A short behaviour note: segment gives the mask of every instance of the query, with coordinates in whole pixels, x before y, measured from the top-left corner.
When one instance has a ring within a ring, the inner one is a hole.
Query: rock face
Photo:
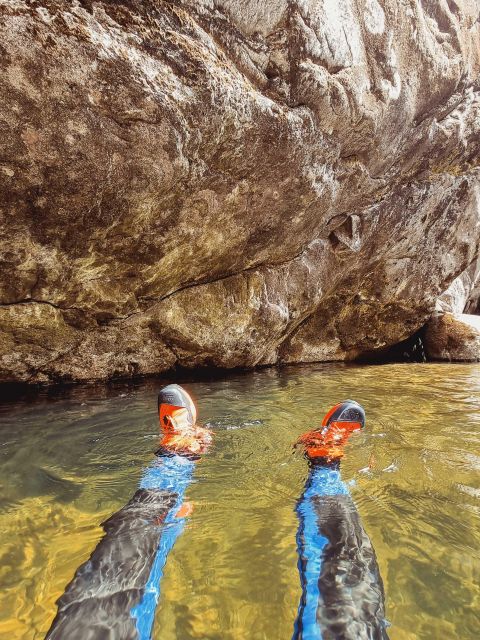
[[[480,292],[480,257],[477,257],[465,271],[453,281],[446,291],[440,296],[437,302],[436,309],[439,312],[450,313],[456,315],[464,313],[473,314],[479,310]]]
[[[480,316],[476,315],[462,314],[455,316],[449,312],[445,314],[433,317],[427,324],[425,329],[424,342],[427,354],[431,359],[453,361],[480,361]]]
[[[480,235],[480,7],[477,0],[110,0],[0,0],[0,190],[1,196],[0,381],[86,380],[160,372],[176,365],[232,367],[283,362],[349,359],[407,338],[431,316],[440,293],[477,258]]]

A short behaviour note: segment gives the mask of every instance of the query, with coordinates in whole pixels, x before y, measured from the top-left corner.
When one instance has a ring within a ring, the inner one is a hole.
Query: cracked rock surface
[[[414,333],[432,315],[437,298],[478,257],[480,237],[480,8],[478,0],[149,0],[0,0],[0,381],[42,382],[103,379],[160,372],[177,365],[230,367],[287,362],[347,360],[397,342]]]

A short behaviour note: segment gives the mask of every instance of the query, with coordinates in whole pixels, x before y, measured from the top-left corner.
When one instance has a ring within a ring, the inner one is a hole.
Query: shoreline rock
[[[432,318],[426,325],[424,336],[424,341],[427,354],[431,360],[440,360],[452,362],[480,362],[480,316],[468,314],[455,315],[447,313]]]
[[[247,367],[277,363],[347,360],[397,343],[413,334],[432,316],[438,297],[480,254],[480,8],[475,0],[411,3],[341,0],[334,2],[268,0],[173,0],[169,2],[118,0],[0,0],[0,212],[0,382],[52,382],[97,380],[159,373],[175,367]]]

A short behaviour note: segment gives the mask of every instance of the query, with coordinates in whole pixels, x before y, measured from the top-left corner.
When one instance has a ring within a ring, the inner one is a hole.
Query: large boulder
[[[230,367],[315,360],[347,360],[407,338],[431,316],[438,296],[478,256],[480,180],[480,7],[477,0],[173,0],[167,2],[122,0],[0,0],[0,194],[1,198],[0,381],[92,380],[158,372],[178,365]]]
[[[436,315],[426,324],[424,335],[424,342],[426,353],[431,360],[456,361],[480,361],[480,316],[467,314],[454,315],[450,313]]]

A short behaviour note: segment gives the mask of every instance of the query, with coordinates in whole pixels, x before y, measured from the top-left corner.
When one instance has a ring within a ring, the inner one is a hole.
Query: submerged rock
[[[448,313],[433,317],[426,325],[424,337],[425,346],[428,356],[435,360],[458,361],[480,361],[480,316],[467,314],[454,315]]]
[[[438,295],[478,256],[480,175],[480,8],[476,0],[363,1],[343,0],[173,0],[166,2],[119,0],[0,0],[0,194],[1,198],[0,381],[88,380],[160,372],[176,365],[233,367],[282,362],[350,359],[408,338],[432,315]]]

